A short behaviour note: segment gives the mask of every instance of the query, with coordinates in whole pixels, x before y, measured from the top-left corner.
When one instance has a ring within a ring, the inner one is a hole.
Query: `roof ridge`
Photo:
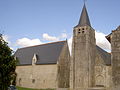
[[[105,52],[109,54],[109,52],[108,52],[102,48],[100,46],[96,45],[98,48]]]
[[[50,42],[37,45],[29,46],[24,47],[20,48],[19,47],[16,51],[19,49],[31,48],[32,47],[41,46],[51,44],[62,42],[68,42],[65,40],[62,41]]]

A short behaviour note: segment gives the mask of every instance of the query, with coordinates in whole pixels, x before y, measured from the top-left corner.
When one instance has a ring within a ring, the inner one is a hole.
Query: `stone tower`
[[[110,35],[111,41],[110,39],[112,51],[111,53],[112,55],[111,60],[112,58],[112,75],[113,89],[111,90],[120,90],[120,25],[116,30],[112,31],[112,34]]]
[[[80,18],[78,25],[74,27],[73,34],[72,50],[71,67],[71,77],[70,86],[71,90],[88,90],[89,87],[93,87],[94,83],[94,70],[95,54],[96,41],[95,38],[95,31],[91,26],[88,14],[86,8],[85,4],[84,4]]]

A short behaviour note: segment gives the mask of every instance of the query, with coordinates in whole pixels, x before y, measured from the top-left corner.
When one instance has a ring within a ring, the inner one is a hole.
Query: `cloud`
[[[23,47],[36,45],[42,44],[42,42],[38,39],[32,39],[24,38],[20,38],[22,39],[18,39],[16,43],[18,47],[19,46],[22,46]]]
[[[73,38],[72,37],[68,39],[68,44],[70,52],[71,54],[72,48],[72,40]]]
[[[9,36],[7,35],[3,35],[3,39],[10,44],[11,42],[9,40]]]
[[[106,35],[104,33],[98,32],[96,30],[95,34],[96,40],[96,44],[102,48],[106,50],[110,50],[109,51],[111,50],[111,46],[107,39],[105,37]]]
[[[10,39],[8,35],[3,35],[3,40],[4,38],[5,42],[7,42],[9,47],[10,47],[11,50],[14,50],[14,47],[13,49],[12,44],[10,40],[8,39]]]
[[[51,36],[46,33],[43,34],[43,38],[44,40],[53,41],[58,41],[60,39],[54,36]]]
[[[66,33],[62,33],[59,38],[62,39],[63,39],[67,38],[67,34]]]
[[[65,33],[63,33],[59,36],[58,37],[52,36],[46,33],[45,33],[42,35],[44,40],[51,41],[58,41],[62,39],[66,39],[67,38],[67,34]]]
[[[30,39],[25,37],[17,40],[15,45],[14,46],[20,47],[24,47],[38,45],[44,43],[40,41],[42,40],[38,39]],[[58,40],[63,39],[67,37],[67,34],[63,33],[59,36],[58,37],[52,36],[46,33],[45,32],[42,36],[44,40],[47,40],[48,42],[51,41],[60,41]],[[7,40],[7,36],[5,39]]]

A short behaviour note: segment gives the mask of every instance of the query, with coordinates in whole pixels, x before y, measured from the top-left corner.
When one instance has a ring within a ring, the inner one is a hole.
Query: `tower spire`
[[[85,25],[91,26],[89,18],[87,11],[86,6],[85,4],[86,0],[84,0],[84,4],[80,18],[79,22],[77,26],[87,26]]]

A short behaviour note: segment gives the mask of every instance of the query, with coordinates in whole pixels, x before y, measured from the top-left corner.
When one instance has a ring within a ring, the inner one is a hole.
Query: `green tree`
[[[15,71],[17,60],[15,60],[14,55],[13,56],[12,51],[9,47],[7,42],[3,40],[2,34],[0,34],[0,90],[7,90],[8,86],[12,83],[10,82],[14,80],[13,79],[15,80],[16,75]]]

